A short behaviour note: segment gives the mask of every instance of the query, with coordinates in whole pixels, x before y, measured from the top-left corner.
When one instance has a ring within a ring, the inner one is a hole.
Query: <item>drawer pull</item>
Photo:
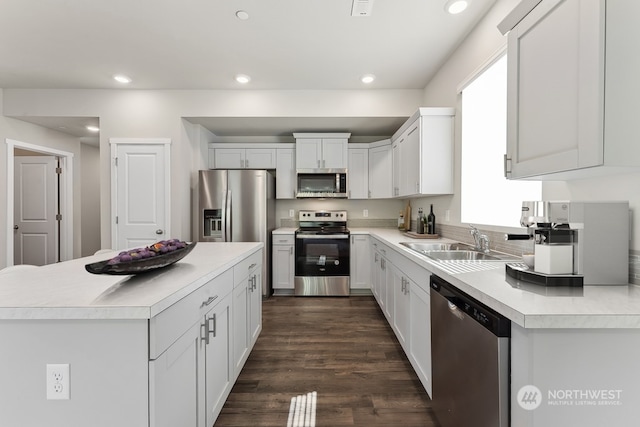
[[[216,296],[210,297],[205,301],[203,301],[200,307],[201,308],[202,308],[209,305],[218,298],[218,295],[214,295]]]
[[[257,263],[255,263],[251,264],[248,268],[250,270],[254,268],[255,266],[256,268]]]

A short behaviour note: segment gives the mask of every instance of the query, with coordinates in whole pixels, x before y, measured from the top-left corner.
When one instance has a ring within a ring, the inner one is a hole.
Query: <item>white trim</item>
[[[165,212],[165,236],[171,236],[171,163],[170,158],[171,138],[109,138],[110,150],[111,176],[111,215],[110,219],[111,223],[111,248],[118,248],[118,225],[114,222],[118,211],[117,206],[117,173],[115,160],[117,153],[118,145],[138,145],[143,144],[164,145],[165,170],[168,172],[165,175],[165,204],[164,208]]]
[[[465,88],[470,84],[487,69],[507,53],[507,45],[506,40],[490,57],[479,66],[475,70],[459,83],[456,89],[456,93],[458,94],[462,93]]]
[[[61,205],[61,211],[64,220],[60,223],[60,261],[73,260],[73,161],[74,153],[68,152],[47,147],[19,141],[7,138],[5,141],[7,145],[7,221],[6,266],[10,266],[14,265],[14,244],[13,235],[14,213],[14,202],[15,198],[14,189],[15,184],[14,179],[14,149],[19,148],[59,157],[61,166],[63,170],[62,179],[62,183],[59,189]]]
[[[113,145],[116,144],[154,144],[158,145],[163,144],[171,144],[171,138],[109,138],[109,144]]]

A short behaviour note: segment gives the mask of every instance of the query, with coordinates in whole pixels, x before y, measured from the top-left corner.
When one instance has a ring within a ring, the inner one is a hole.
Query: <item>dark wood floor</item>
[[[345,298],[315,297],[272,297],[263,303],[263,330],[216,423],[215,427],[238,426],[273,426],[286,427],[292,397],[317,390],[317,426],[404,426],[437,427],[430,406],[431,402],[373,297],[362,296]]]

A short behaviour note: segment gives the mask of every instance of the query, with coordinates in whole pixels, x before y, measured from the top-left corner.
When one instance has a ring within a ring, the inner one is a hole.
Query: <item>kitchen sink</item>
[[[435,251],[448,251],[469,250],[473,250],[473,246],[462,243],[438,243],[416,242],[400,242],[400,244],[405,246],[413,250],[421,253]]]
[[[485,252],[477,250],[471,245],[460,243],[444,243],[410,242],[400,242],[400,244],[414,251],[437,261],[520,261],[521,259],[516,256],[495,251],[491,251]]]

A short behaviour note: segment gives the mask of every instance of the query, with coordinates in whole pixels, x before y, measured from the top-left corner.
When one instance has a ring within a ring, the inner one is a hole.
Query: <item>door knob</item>
[[[13,229],[14,227],[14,230],[18,230],[19,228],[19,226],[18,225],[14,225]]]
[[[163,234],[163,230],[162,229],[158,229],[157,231],[156,229],[156,234],[161,235],[159,234]]]

